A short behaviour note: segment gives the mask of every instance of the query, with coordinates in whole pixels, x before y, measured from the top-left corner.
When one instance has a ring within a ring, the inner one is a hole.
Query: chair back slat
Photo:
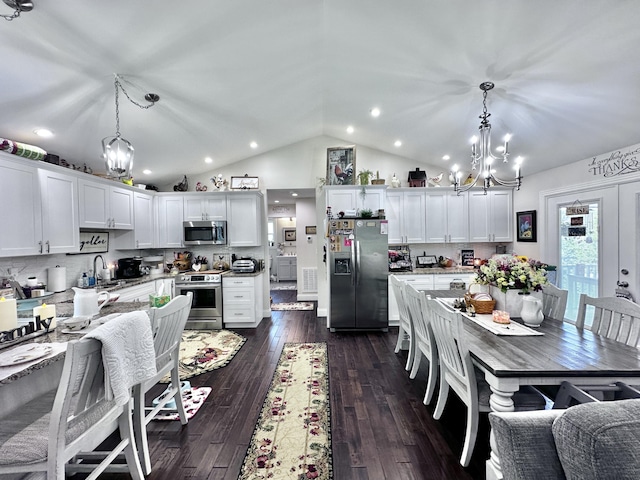
[[[417,341],[421,349],[425,350],[426,355],[435,347],[435,342],[429,321],[426,302],[427,298],[425,292],[417,290],[413,285],[406,283],[404,289],[405,298],[406,298]]]
[[[406,282],[399,280],[395,275],[391,275],[390,279],[392,288],[397,302],[399,313],[399,320],[405,332],[411,331],[410,327],[411,325],[411,320],[406,299],[404,295],[404,286]]]
[[[552,284],[543,285],[543,314],[547,317],[563,321],[565,314],[568,295],[568,290],[559,289],[559,288]]]
[[[177,296],[168,303],[162,307],[150,309],[149,314],[153,332],[157,366],[158,371],[171,360],[171,353],[175,351],[180,343],[182,334],[188,318],[192,302],[192,293],[188,291],[187,295],[181,295]]]
[[[477,395],[477,383],[470,354],[464,340],[461,313],[449,310],[435,299],[426,299],[429,317],[429,322],[435,337],[438,353],[442,368],[442,373],[451,387],[463,398]]]
[[[608,297],[594,298],[581,293],[576,325],[581,328],[586,328],[601,336],[632,346],[637,346],[640,338],[640,305],[625,298],[615,297]],[[587,313],[588,307],[593,307],[593,318],[591,322],[587,322]]]

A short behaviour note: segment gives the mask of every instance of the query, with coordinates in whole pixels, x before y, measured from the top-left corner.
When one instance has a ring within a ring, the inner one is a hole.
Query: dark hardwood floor
[[[190,379],[193,386],[212,386],[212,394],[195,417],[183,428],[179,422],[151,422],[148,428],[153,471],[148,478],[154,480],[186,478],[236,480],[270,381],[284,342],[328,342],[334,480],[423,479],[484,479],[484,462],[488,455],[488,420],[482,417],[476,450],[470,468],[461,468],[459,460],[464,434],[466,409],[452,392],[442,420],[436,421],[431,417],[436,403],[425,407],[422,402],[426,383],[425,368],[421,369],[416,379],[410,380],[404,369],[407,353],[393,354],[398,330],[392,327],[388,333],[330,333],[326,327],[326,318],[317,318],[315,311],[280,311],[272,313],[271,319],[264,319],[257,329],[236,330],[248,339],[227,367]],[[296,290],[273,290],[273,302],[296,302]],[[150,392],[156,396],[163,388]]]

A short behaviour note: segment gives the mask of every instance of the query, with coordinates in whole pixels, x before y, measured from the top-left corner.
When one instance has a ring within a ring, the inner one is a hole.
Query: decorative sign
[[[579,226],[584,224],[584,217],[580,216],[581,217],[572,217],[570,220],[570,224],[573,226]]]
[[[259,177],[251,177],[246,174],[242,177],[237,177],[231,176],[231,183],[230,188],[235,190],[258,189],[259,187]]]
[[[605,178],[640,172],[640,146],[636,145],[624,150],[619,150],[611,153],[593,157],[588,164],[588,171],[595,176],[601,176]]]
[[[463,266],[474,266],[474,250],[467,250],[463,249],[462,251],[461,249],[461,261]]]
[[[86,232],[80,231],[80,244],[79,253],[106,253],[109,249],[109,232]]]
[[[589,205],[577,205],[579,206],[574,206],[566,207],[566,214],[567,216],[578,215],[588,215],[589,213]]]
[[[568,230],[568,236],[572,237],[573,236],[586,236],[586,227],[569,227]]]
[[[308,235],[315,234],[317,233],[316,226],[305,226],[305,233]]]

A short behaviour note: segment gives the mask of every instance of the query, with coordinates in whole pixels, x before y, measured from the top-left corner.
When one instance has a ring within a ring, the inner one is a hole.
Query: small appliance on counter
[[[142,276],[140,268],[142,261],[142,257],[132,257],[119,259],[117,261],[116,279],[125,279],[138,278]]]
[[[252,258],[242,257],[244,258],[237,259],[233,261],[231,268],[232,271],[238,273],[253,273],[259,271],[260,262],[257,260]]]
[[[389,269],[390,272],[401,271],[412,271],[413,267],[411,260],[410,250],[409,245],[388,245]]]

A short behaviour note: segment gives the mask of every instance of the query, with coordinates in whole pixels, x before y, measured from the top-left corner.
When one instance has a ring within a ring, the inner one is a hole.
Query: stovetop
[[[222,271],[216,270],[207,270],[209,271],[194,272],[196,271],[187,272],[180,274],[176,277],[176,284],[204,283],[221,283],[221,275]]]

